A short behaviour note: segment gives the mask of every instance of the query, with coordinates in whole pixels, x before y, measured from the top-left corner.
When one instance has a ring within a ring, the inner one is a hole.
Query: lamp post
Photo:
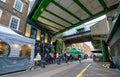
[[[45,68],[45,59],[44,61],[45,57],[44,46],[44,39],[43,41],[44,35],[42,33],[41,37],[42,45],[42,54],[41,63],[41,67],[44,68]]]

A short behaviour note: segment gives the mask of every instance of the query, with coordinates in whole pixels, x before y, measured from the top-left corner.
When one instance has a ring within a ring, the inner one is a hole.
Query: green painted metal
[[[72,25],[74,24],[65,19],[57,15],[46,9],[45,10],[45,11],[53,15],[66,22]]]
[[[53,3],[60,8],[66,12],[73,16],[77,19],[79,18],[77,17],[73,14],[70,12],[65,8],[56,2],[52,0],[42,0],[40,4],[39,5],[39,6],[32,17],[33,20],[37,20],[38,18],[44,10],[49,4],[51,1]],[[96,18],[104,14],[105,14],[110,11],[116,8],[117,8],[118,4],[114,5],[113,6],[106,9],[103,10],[105,11],[103,11],[88,18],[79,22],[80,23],[77,23],[69,27],[64,29],[65,30],[61,30],[61,31],[56,33],[55,35],[63,32],[70,29],[80,25],[86,22]],[[99,1],[104,8],[106,8],[106,6],[103,1],[99,0]],[[79,19],[81,20],[80,17]],[[42,11],[41,12],[41,10],[42,10]],[[55,21],[55,23],[56,23],[56,22]]]
[[[63,40],[61,39],[57,39],[57,43],[56,52],[58,53],[62,53],[63,47]]]
[[[101,41],[99,40],[92,40],[92,44],[95,49],[101,49]]]
[[[117,4],[116,4],[112,6],[106,10],[103,11],[99,13],[94,15],[94,16],[88,18],[74,25],[63,30],[53,35],[56,35],[63,32],[67,30],[69,30],[75,27],[79,26],[84,23],[96,18],[101,16],[107,13],[112,10],[117,8],[119,3]]]
[[[73,0],[78,6],[82,8],[85,12],[91,16],[93,15],[82,3],[78,0]]]
[[[106,46],[105,41],[101,40],[101,47],[102,49],[103,61],[106,61],[104,62],[108,61],[109,57],[109,54],[106,52],[108,52]]]
[[[34,4],[31,9],[29,13],[28,17],[30,20],[37,9],[42,0],[35,0]]]
[[[58,23],[57,23],[54,21],[42,16],[39,16],[42,18],[54,23],[62,27],[67,27],[62,25]]]
[[[105,11],[107,8],[107,7],[106,3],[102,0],[98,0],[100,4],[101,4]]]
[[[81,19],[72,13],[62,6],[56,2],[54,1],[51,2],[57,6],[57,7],[61,8],[61,9],[69,14],[80,21],[81,21]]]
[[[33,20],[37,20],[38,18],[44,10],[49,4],[49,3],[53,1],[54,0],[42,0],[42,1],[39,5],[39,6],[32,17]]]

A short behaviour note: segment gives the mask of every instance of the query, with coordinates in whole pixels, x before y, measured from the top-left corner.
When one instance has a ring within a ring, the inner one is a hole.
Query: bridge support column
[[[109,60],[109,55],[107,45],[104,40],[101,40],[101,45],[103,58],[103,62],[104,60],[105,62]]]

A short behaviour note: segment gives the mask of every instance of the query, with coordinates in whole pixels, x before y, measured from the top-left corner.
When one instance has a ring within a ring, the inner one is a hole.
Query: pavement
[[[90,59],[86,59],[88,60],[85,60],[80,63],[77,61],[67,63],[63,63],[59,65],[55,64],[47,65],[46,68],[35,67],[35,69],[23,71],[9,74],[3,75],[0,76],[1,77],[120,77],[120,71],[116,69],[112,69],[103,67],[104,64],[107,64],[104,62],[94,62]]]

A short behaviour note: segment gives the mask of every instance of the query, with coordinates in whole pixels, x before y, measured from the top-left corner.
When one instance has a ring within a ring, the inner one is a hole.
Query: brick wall
[[[24,29],[26,24],[27,12],[28,14],[29,1],[27,0],[21,0],[23,3],[23,7],[22,12],[20,12],[16,10],[13,8],[15,1],[16,0],[6,0],[6,2],[4,3],[0,1],[0,8],[3,12],[0,20],[0,24],[5,24],[3,25],[9,26],[10,21],[11,17],[11,16],[15,16],[19,18],[20,18],[19,30],[23,32],[24,32]]]
[[[91,51],[91,50],[90,46],[84,43],[76,43],[76,45],[78,49],[87,53],[90,53]]]
[[[90,53],[91,49],[90,46],[84,43],[83,42],[84,51],[88,53]]]
[[[9,13],[4,9],[2,8],[1,10],[3,11],[2,14],[0,21],[0,24],[5,24],[3,25],[9,26],[10,19],[11,17],[11,13]]]

